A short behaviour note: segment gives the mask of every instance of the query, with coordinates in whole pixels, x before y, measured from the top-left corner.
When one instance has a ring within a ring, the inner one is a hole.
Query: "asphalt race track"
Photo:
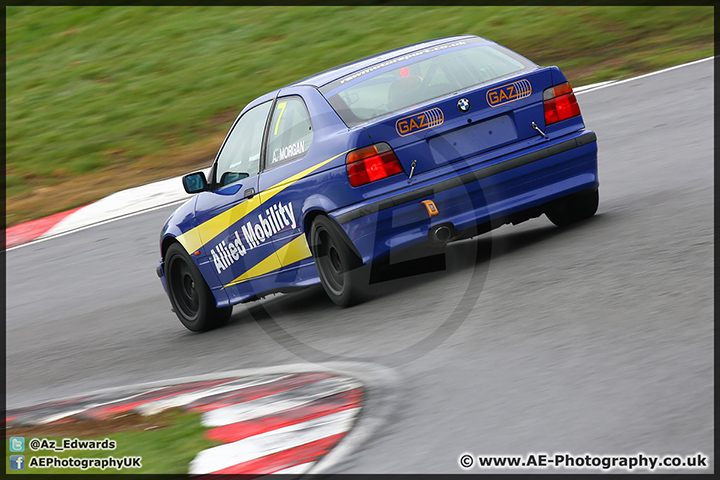
[[[400,403],[383,428],[343,463],[338,473],[462,473],[458,460],[462,453],[477,455],[534,453],[690,455],[700,452],[710,457],[710,468],[696,473],[714,471],[713,150],[713,60],[704,62],[577,95],[587,126],[597,132],[600,152],[600,209],[595,218],[566,229],[557,229],[544,216],[454,245],[447,254],[448,270],[385,282],[371,301],[344,311],[334,306],[319,288],[274,297],[236,308],[229,326],[201,335],[189,333],[176,318],[156,276],[159,230],[173,207],[146,213],[7,252],[7,403],[12,407],[101,388],[227,370],[311,361],[346,360],[376,363],[395,370],[402,380],[396,385]]]

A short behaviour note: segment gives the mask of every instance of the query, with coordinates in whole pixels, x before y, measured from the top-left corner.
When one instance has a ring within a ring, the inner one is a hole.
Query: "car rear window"
[[[488,82],[530,68],[535,68],[535,64],[505,48],[495,44],[482,44],[429,56],[425,55],[413,62],[402,62],[361,75],[359,81],[349,81],[340,79],[325,86],[320,89],[334,109],[348,126],[353,126],[392,112],[480,84]],[[343,81],[347,81],[347,86],[342,86]],[[351,76],[358,77],[357,73]]]

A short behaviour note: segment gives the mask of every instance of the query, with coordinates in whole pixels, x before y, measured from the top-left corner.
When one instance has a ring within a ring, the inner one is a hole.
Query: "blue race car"
[[[244,108],[232,126],[213,163],[208,178],[201,172],[183,176],[185,190],[196,195],[176,210],[166,222],[161,233],[161,261],[157,271],[178,318],[191,331],[205,331],[228,321],[233,304],[254,300],[268,294],[321,283],[332,302],[346,307],[360,300],[369,267],[396,252],[417,245],[438,245],[483,233],[504,223],[517,223],[543,214],[560,227],[594,215],[598,206],[597,142],[595,132],[586,130],[577,101],[567,80],[558,67],[542,67],[495,43],[475,36],[458,36],[430,41],[379,54],[314,75],[259,97]]]

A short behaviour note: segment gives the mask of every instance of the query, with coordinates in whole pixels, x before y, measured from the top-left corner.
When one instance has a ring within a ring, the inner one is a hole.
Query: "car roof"
[[[326,84],[350,74],[386,60],[417,51],[426,48],[463,39],[471,38],[476,39],[480,37],[472,35],[462,35],[458,36],[445,37],[418,43],[383,52],[344,64],[296,81],[281,88],[300,85],[310,85],[318,88]]]

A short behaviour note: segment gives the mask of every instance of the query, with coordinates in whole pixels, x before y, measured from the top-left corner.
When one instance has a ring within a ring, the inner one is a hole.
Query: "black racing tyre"
[[[546,215],[550,221],[559,227],[564,227],[593,216],[597,212],[599,201],[599,193],[598,189],[592,189],[573,194],[552,202],[546,209]]]
[[[310,243],[315,263],[323,288],[333,302],[342,307],[347,307],[362,301],[365,294],[366,282],[366,270],[361,261],[348,245],[341,235],[339,226],[326,216],[320,215],[314,219],[311,227],[310,238]]]
[[[165,267],[166,283],[173,309],[181,322],[186,328],[194,332],[203,332],[218,327],[228,322],[232,312],[232,306],[220,308],[216,306],[215,299],[198,268],[184,249],[180,244],[174,243],[167,250],[164,263]]]

